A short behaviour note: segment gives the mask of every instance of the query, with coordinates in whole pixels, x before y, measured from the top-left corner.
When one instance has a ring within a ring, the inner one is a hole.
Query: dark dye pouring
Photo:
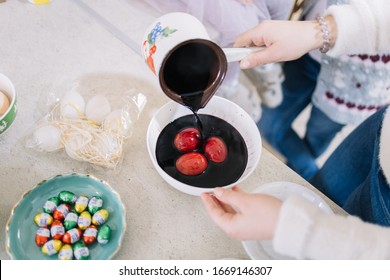
[[[181,182],[190,185],[203,188],[212,188],[220,186],[225,186],[236,182],[242,175],[246,167],[248,159],[248,151],[244,140],[238,131],[226,121],[214,116],[203,114],[199,114],[198,116],[203,126],[202,131],[204,140],[214,136],[221,138],[227,146],[227,157],[222,163],[218,163],[208,160],[208,165],[205,171],[198,175],[184,175],[177,170],[175,164],[177,159],[184,154],[178,151],[174,144],[174,138],[182,129],[192,127],[198,127],[195,115],[191,114],[178,118],[166,126],[161,132],[157,141],[156,150],[156,156],[159,166],[172,177]],[[195,151],[204,154],[203,145],[199,145],[201,146]]]
[[[198,39],[185,41],[172,49],[162,63],[159,76],[160,84],[162,89],[166,95],[175,101],[189,108],[192,112],[196,113],[199,109],[204,107],[221,84],[225,76],[227,69],[227,63],[226,56],[218,45],[208,40]]]

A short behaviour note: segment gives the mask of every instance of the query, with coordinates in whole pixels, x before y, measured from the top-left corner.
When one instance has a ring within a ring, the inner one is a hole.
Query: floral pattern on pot
[[[153,29],[152,29],[148,35],[146,40],[143,43],[144,56],[147,63],[149,67],[153,72],[155,75],[156,73],[153,58],[153,54],[155,53],[157,48],[156,44],[157,42],[165,37],[167,37],[171,34],[177,31],[177,29],[171,29],[167,27],[162,28],[161,23],[157,22]]]

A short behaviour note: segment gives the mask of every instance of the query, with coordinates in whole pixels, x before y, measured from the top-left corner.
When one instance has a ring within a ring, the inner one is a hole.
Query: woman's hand
[[[264,20],[263,22],[254,28],[238,36],[233,47],[265,46],[265,49],[247,56],[240,63],[241,68],[245,69],[273,62],[285,61],[297,59],[306,53],[314,49],[321,47],[323,43],[322,33],[321,32],[319,23],[316,21],[284,21]],[[328,24],[331,19],[327,18]]]
[[[282,202],[271,196],[260,194],[251,194],[245,193],[237,187],[230,189],[219,188],[215,189],[214,193],[204,193],[200,196],[212,220],[231,238],[242,240],[257,240],[272,239],[275,231]]]

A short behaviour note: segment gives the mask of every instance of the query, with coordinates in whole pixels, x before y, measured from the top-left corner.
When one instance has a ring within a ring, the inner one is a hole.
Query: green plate
[[[124,206],[117,192],[112,189],[107,183],[90,175],[74,174],[67,174],[63,175],[59,175],[41,182],[32,189],[24,194],[21,199],[14,207],[12,211],[6,227],[6,246],[7,252],[12,259],[21,259],[46,260],[58,258],[57,254],[50,256],[46,256],[41,252],[41,248],[35,244],[35,236],[38,226],[34,223],[33,219],[36,214],[42,212],[42,207],[48,198],[58,195],[60,191],[67,190],[73,192],[76,196],[85,195],[89,197],[96,195],[101,196],[104,202],[102,207],[108,210],[110,215],[108,219],[107,223],[112,229],[110,241],[107,244],[103,245],[96,242],[89,247],[90,253],[90,259],[97,260],[111,259],[120,248],[126,226]]]

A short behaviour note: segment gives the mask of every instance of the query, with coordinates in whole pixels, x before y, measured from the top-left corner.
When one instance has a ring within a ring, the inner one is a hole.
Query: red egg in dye
[[[174,144],[177,149],[181,152],[189,152],[193,151],[199,147],[201,142],[201,139],[199,130],[195,128],[186,128],[177,133],[174,139]]]
[[[185,175],[189,175],[191,176],[198,175],[202,173],[207,169],[208,163],[206,158],[203,154],[196,152],[190,152],[179,157],[176,161],[176,169],[181,173]]]
[[[204,146],[204,151],[207,158],[212,161],[218,163],[224,162],[227,156],[227,149],[226,145],[222,139],[218,137],[214,136],[207,139]]]

